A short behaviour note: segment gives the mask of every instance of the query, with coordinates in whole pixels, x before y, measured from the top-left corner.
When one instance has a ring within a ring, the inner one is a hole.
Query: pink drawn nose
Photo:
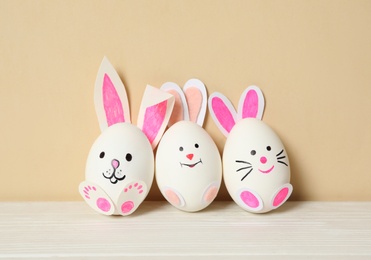
[[[119,162],[118,160],[114,159],[113,159],[111,163],[112,167],[115,169],[117,169],[118,168],[120,163]]]
[[[193,160],[192,159],[194,155],[195,154],[187,154],[186,156],[189,160]]]
[[[264,164],[267,162],[267,158],[263,156],[260,158],[260,162]]]

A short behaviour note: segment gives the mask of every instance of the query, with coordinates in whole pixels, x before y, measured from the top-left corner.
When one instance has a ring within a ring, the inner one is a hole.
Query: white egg
[[[101,133],[92,146],[88,156],[85,172],[85,180],[80,183],[78,188],[81,196],[92,209],[104,215],[131,215],[145,199],[152,185],[154,174],[154,156],[153,151],[162,135],[168,123],[174,102],[174,97],[163,91],[147,85],[142,100],[137,121],[137,126],[131,124],[129,105],[125,88],[119,76],[107,58],[103,58],[102,62],[99,68],[94,89],[94,102]]]
[[[217,194],[220,187],[222,175],[222,170],[220,154],[214,142],[207,132],[202,127],[195,123],[188,121],[180,121],[168,129],[165,133],[158,147],[156,155],[156,172],[155,174],[157,183],[163,195],[172,205],[181,210],[192,212],[201,210],[209,205],[214,199]]]
[[[224,147],[223,158],[223,175],[227,190],[235,202],[244,209],[251,212],[262,213],[267,212],[280,206],[287,200],[292,191],[292,186],[290,183],[290,164],[284,147],[280,139],[272,129],[266,124],[260,120],[253,118],[245,118],[236,123],[236,124],[230,132]]]
[[[100,135],[94,143],[89,153],[86,166],[86,180],[99,185],[113,201],[116,201],[126,185],[136,180],[140,180],[144,182],[147,187],[151,187],[154,175],[154,155],[150,143],[142,131],[134,125],[127,123],[120,123],[111,126]]]

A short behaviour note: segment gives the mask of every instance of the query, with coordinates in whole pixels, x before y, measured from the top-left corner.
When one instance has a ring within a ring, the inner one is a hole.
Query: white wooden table
[[[121,259],[125,256],[137,259],[189,259],[195,255],[205,259],[249,259],[253,258],[264,259],[303,259],[371,259],[371,202],[288,202],[278,210],[267,214],[252,214],[244,211],[232,202],[215,202],[205,210],[195,213],[188,213],[177,210],[165,202],[144,202],[133,215],[126,217],[109,217],[97,214],[83,202],[27,202],[21,203],[1,202],[0,207],[0,258],[11,259],[33,258],[84,259]]]

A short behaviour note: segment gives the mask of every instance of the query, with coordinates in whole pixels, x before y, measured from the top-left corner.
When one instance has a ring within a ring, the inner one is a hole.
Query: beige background
[[[370,174],[371,134],[371,1],[157,1],[0,1],[0,120],[1,124],[0,147],[0,201],[33,200],[80,200],[77,189],[79,182],[83,180],[86,156],[99,131],[93,103],[93,86],[98,68],[104,55],[108,56],[126,85],[131,104],[132,118],[136,118],[143,90],[147,83],[158,87],[167,80],[183,85],[190,77],[197,77],[205,83],[209,92],[219,91],[227,95],[236,106],[240,95],[247,86],[255,84],[262,88],[266,99],[264,121],[272,126],[281,137],[286,146],[291,161],[294,190],[291,200],[371,200]],[[222,151],[225,139],[207,115],[205,127]],[[163,199],[155,185],[148,199]],[[218,199],[231,199],[223,186]]]

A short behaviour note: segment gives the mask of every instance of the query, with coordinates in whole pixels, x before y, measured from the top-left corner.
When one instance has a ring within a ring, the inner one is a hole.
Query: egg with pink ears
[[[202,127],[207,107],[207,99],[206,88],[200,80],[192,79],[186,82],[183,91],[177,84],[170,82],[164,84],[161,89],[170,93],[175,96],[174,110],[169,122],[169,128],[163,136],[158,146],[156,157],[156,171],[155,175],[157,183],[161,192],[168,202],[180,210],[191,212],[200,211],[209,205],[215,198],[220,188],[222,176],[222,170],[220,154],[214,141]]]
[[[129,215],[136,211],[147,195],[152,185],[154,174],[154,157],[153,150],[158,143],[167,125],[174,104],[172,95],[153,87],[147,86],[144,93],[136,125],[131,123],[128,99],[125,88],[119,76],[107,58],[104,58],[98,71],[94,91],[94,101],[99,124],[101,129],[101,133],[93,144],[88,155],[85,171],[85,180],[80,183],[79,191],[82,197],[91,208],[104,215]]]
[[[284,146],[280,139],[273,129],[261,120],[264,108],[264,97],[259,87],[251,86],[244,91],[239,101],[238,112],[236,112],[233,106],[227,98],[220,93],[214,93],[210,96],[208,104],[213,119],[221,131],[227,138],[223,152],[223,176],[226,187],[233,200],[241,207],[247,211],[257,213],[264,213],[280,207],[291,195],[293,188],[290,182],[290,166],[288,156]]]

